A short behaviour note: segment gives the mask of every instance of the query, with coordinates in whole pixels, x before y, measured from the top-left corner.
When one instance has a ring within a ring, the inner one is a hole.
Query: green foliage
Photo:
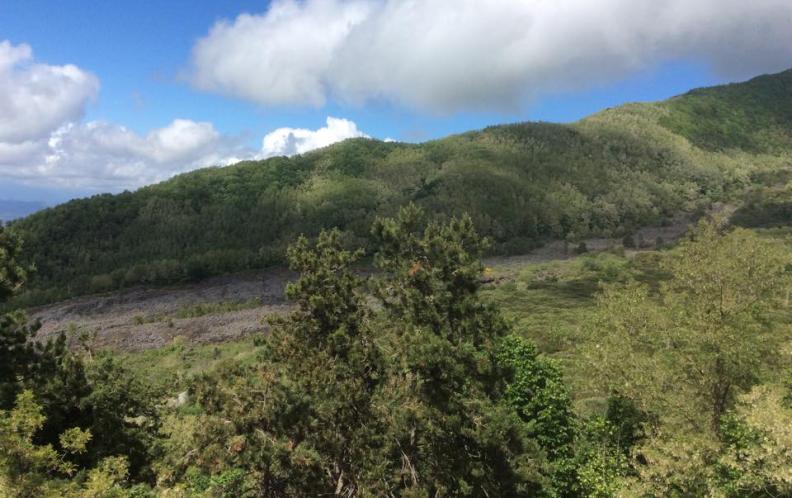
[[[98,464],[102,459],[117,455],[124,455],[128,462],[129,475],[136,480],[152,480],[153,476],[149,467],[154,458],[157,443],[156,436],[159,424],[159,416],[155,405],[162,392],[145,384],[110,356],[103,356],[88,366],[86,374],[91,390],[80,402],[84,408],[80,416],[73,418],[70,422],[86,428],[96,437],[90,447],[91,452],[90,457],[82,461],[85,466]]]
[[[499,365],[496,354],[498,340],[509,330],[496,310],[482,301],[478,294],[483,270],[479,257],[486,244],[476,235],[470,218],[453,219],[447,223],[423,223],[420,211],[411,206],[402,210],[397,218],[375,222],[373,232],[380,246],[374,262],[386,273],[374,288],[384,308],[387,335],[382,338],[384,351],[393,359],[381,395],[384,403],[384,448],[394,493],[399,488],[407,496],[528,496],[550,491],[543,455],[513,408],[505,400],[504,370],[515,365]]]
[[[699,378],[691,358],[676,359],[673,354],[692,354],[699,343],[705,352],[696,358],[704,366],[712,353],[698,310],[712,309],[713,285],[729,290],[730,313],[737,313],[737,295],[754,296],[742,349],[769,351],[755,370],[752,383],[784,382],[783,355],[792,337],[782,273],[764,272],[765,264],[780,268],[777,258],[790,256],[787,231],[727,231],[713,224],[697,230],[689,241],[670,251],[622,254],[588,253],[575,259],[535,264],[507,262],[484,269],[476,258],[463,257],[460,246],[474,252],[484,248],[459,221],[453,230],[442,230],[447,223],[426,223],[417,211],[408,208],[400,217],[376,223],[382,247],[375,258],[384,268],[369,283],[358,281],[352,285],[363,299],[370,339],[379,353],[378,376],[368,398],[354,397],[368,410],[367,433],[351,430],[361,448],[354,467],[357,496],[382,495],[387,488],[400,495],[436,492],[426,481],[476,496],[476,486],[487,485],[506,496],[522,493],[505,487],[520,481],[489,457],[483,465],[466,448],[504,448],[499,456],[521,454],[524,461],[510,460],[511,468],[526,469],[524,493],[563,497],[669,496],[785,496],[789,416],[783,388],[757,385],[747,394],[736,388],[717,432],[711,430],[709,402],[696,391]],[[220,345],[220,360],[213,357],[213,347],[192,346],[182,341],[166,348],[127,356],[124,361],[159,381],[169,378],[180,391],[191,371],[211,371],[192,381],[199,405],[174,409],[163,423],[162,457],[156,466],[164,497],[259,496],[262,473],[281,470],[280,492],[288,496],[310,488],[312,478],[332,495],[338,482],[315,470],[331,460],[332,446],[316,442],[347,431],[322,430],[335,418],[314,407],[340,406],[353,397],[346,392],[331,401],[333,386],[347,386],[337,364],[349,361],[341,355],[318,366],[305,359],[317,354],[316,346],[303,346],[310,353],[290,353],[275,363],[282,372],[288,361],[304,363],[306,369],[333,371],[332,382],[318,373],[304,374],[300,366],[289,367],[290,375],[273,376],[269,356],[254,359],[259,347],[272,354],[270,338]],[[615,341],[619,360],[592,368],[584,359],[602,339],[590,324],[629,324],[640,338],[647,323],[647,346],[657,349],[671,325],[700,337],[674,336],[669,358],[645,357],[646,349],[627,350],[628,341]],[[281,409],[302,428],[311,419],[311,437],[294,438],[289,428],[282,429],[296,445],[275,453],[270,447],[280,434],[262,414]],[[317,313],[302,316],[301,324],[338,323],[332,310],[349,302],[317,299]],[[347,295],[349,287],[335,284],[335,275],[306,280],[305,294],[294,294],[295,300],[333,288],[333,295]],[[323,260],[336,261],[302,241],[311,268]],[[743,287],[750,274],[780,288],[774,293],[754,282],[747,293]],[[499,477],[499,489],[480,477],[458,479],[467,472]],[[611,292],[626,301],[597,309],[597,300],[608,301]],[[336,347],[321,327],[312,341]],[[471,418],[491,430],[484,432],[465,424]],[[503,310],[507,320],[502,322],[487,302]],[[281,382],[291,387],[288,399],[278,387]],[[514,333],[538,341],[538,349]],[[421,485],[410,487],[413,470]],[[480,330],[495,331],[487,342]],[[470,348],[471,339],[489,345]],[[257,457],[282,454],[284,460]],[[330,254],[345,247],[341,239]],[[562,368],[568,387],[561,383]]]
[[[609,378],[609,388],[641,403],[640,408],[663,417],[668,424],[672,418],[684,426],[704,430],[707,425],[717,434],[722,416],[733,404],[736,394],[754,384],[763,364],[767,364],[777,353],[782,339],[770,325],[766,314],[781,304],[779,299],[789,284],[789,252],[773,242],[765,241],[740,228],[722,236],[718,223],[702,222],[688,241],[683,243],[663,264],[673,277],[661,286],[659,296],[653,296],[647,287],[636,283],[607,287],[601,300],[601,313],[594,330],[598,339],[591,352],[594,367],[602,372],[601,379]]]
[[[528,425],[527,429],[531,437],[535,438],[552,459],[568,456],[575,434],[575,419],[572,409],[570,398],[559,367],[551,360],[541,357],[533,344],[517,336],[512,335],[504,339],[498,353],[498,363],[511,371],[505,395],[507,401],[516,411],[522,420]]]
[[[377,427],[372,412],[372,397],[380,376],[381,360],[374,344],[369,314],[359,290],[361,283],[350,267],[359,255],[342,249],[340,231],[323,232],[314,247],[301,237],[289,250],[290,265],[300,273],[300,278],[288,286],[287,293],[298,307],[289,317],[274,320],[259,361],[251,367],[229,366],[216,378],[205,380],[195,385],[196,399],[208,413],[199,432],[190,435],[198,440],[201,450],[193,464],[201,475],[209,476],[206,488],[224,489],[233,496],[297,496],[316,495],[338,489],[346,493],[362,488],[376,478],[368,474],[371,457],[368,453],[377,440]],[[250,478],[254,480],[253,490],[236,495],[235,486],[248,486]],[[216,452],[217,445],[229,447],[227,452]],[[239,468],[244,468],[246,479],[240,480]]]
[[[791,419],[779,392],[759,385],[764,379],[777,379],[785,358],[780,354],[792,339],[785,311],[792,259],[789,246],[740,228],[729,231],[716,221],[702,222],[660,264],[671,276],[653,289],[638,283],[606,286],[600,300],[600,309],[591,329],[596,341],[589,346],[590,364],[602,386],[619,396],[608,403],[608,417],[617,420],[610,423],[622,449],[621,454],[631,458],[630,472],[622,472],[623,492],[630,496],[787,496],[789,489],[785,478],[786,432],[774,423],[778,419],[787,428]]]
[[[620,395],[608,397],[606,414],[604,418],[608,428],[608,446],[617,448],[627,457],[633,448],[647,437],[647,426],[651,426],[654,422],[648,414],[639,409],[631,399]]]
[[[476,235],[470,218],[424,223],[421,211],[411,205],[393,219],[378,219],[373,228],[378,250],[374,259],[382,271],[367,284],[351,270],[360,253],[345,250],[341,231],[322,232],[314,244],[301,237],[288,251],[291,266],[301,274],[286,290],[297,307],[291,315],[274,321],[271,335],[263,341],[258,361],[249,365],[227,363],[194,380],[192,390],[201,410],[167,418],[164,424],[164,457],[158,464],[160,480],[170,493],[185,492],[187,496],[302,496],[333,494],[352,496],[534,496],[555,494],[555,470],[549,461],[569,454],[574,433],[571,406],[557,366],[540,356],[530,344],[515,337],[503,340],[509,329],[496,311],[479,297],[483,269],[479,257],[486,244]]]
[[[789,423],[792,419],[792,408],[785,392],[777,386],[764,385],[755,387],[751,392],[742,396],[734,413],[724,422],[723,435],[723,448],[716,465],[719,485],[724,491],[725,497],[792,496],[792,430]]]
[[[345,249],[349,241],[338,231],[323,234],[314,244],[301,238],[288,253],[301,276],[288,290],[297,310],[274,324],[271,336],[236,344],[202,347],[179,341],[162,350],[124,356],[123,363],[146,372],[152,380],[182,391],[188,382],[195,405],[167,408],[162,423],[156,413],[139,418],[140,409],[125,411],[123,395],[140,391],[103,355],[83,366],[92,406],[120,408],[125,424],[104,414],[118,433],[107,436],[108,446],[153,464],[159,488],[129,487],[119,478],[89,480],[89,474],[105,461],[97,436],[87,442],[84,453],[66,455],[66,449],[96,428],[86,423],[68,440],[57,434],[50,447],[77,471],[72,477],[49,470],[39,474],[39,482],[63,496],[79,496],[91,481],[123,496],[197,498],[334,494],[339,487],[349,496],[484,496],[614,497],[619,496],[787,496],[789,406],[785,388],[766,383],[783,381],[781,355],[792,338],[786,301],[788,237],[783,230],[748,232],[705,223],[675,250],[632,254],[589,253],[572,260],[485,269],[478,258],[486,246],[474,233],[470,219],[426,223],[419,210],[409,207],[394,218],[375,222],[376,262],[382,269],[366,282],[352,270],[360,254]],[[717,431],[711,429],[719,354],[731,375],[751,368],[749,377],[736,376]],[[552,361],[516,331],[555,353]],[[133,471],[134,465],[123,467],[132,481],[152,475]],[[600,359],[593,369],[583,358],[592,354]],[[614,340],[603,351],[603,330]],[[505,310],[505,321],[489,302]],[[129,436],[141,446],[122,443]],[[763,351],[758,364],[752,351]],[[563,383],[561,369],[572,384]]]
[[[26,280],[26,272],[18,261],[21,249],[21,242],[17,236],[12,232],[0,225],[0,303],[9,298]]]
[[[107,357],[97,362],[86,361],[68,350],[65,335],[44,342],[34,339],[38,325],[28,325],[24,313],[14,312],[0,316],[0,410],[8,410],[16,406],[17,411],[12,412],[11,420],[24,419],[29,421],[22,432],[16,431],[21,439],[8,445],[22,445],[34,456],[43,455],[40,463],[30,462],[31,466],[63,474],[73,474],[78,470],[97,465],[121,451],[127,453],[134,477],[142,477],[150,460],[151,436],[156,430],[156,416],[149,391]],[[0,253],[0,273],[5,296],[23,284],[25,275],[15,262],[20,244],[0,227],[0,239],[5,244]],[[126,417],[146,417],[149,425],[144,428],[130,426]],[[57,455],[57,465],[45,462],[52,457]],[[130,466],[124,458],[124,479]]]
[[[125,457],[111,457],[103,459],[99,464],[81,475],[77,474],[78,468],[66,456],[86,453],[92,434],[77,428],[68,429],[60,435],[60,453],[50,444],[42,445],[35,443],[35,435],[44,426],[46,418],[40,405],[36,403],[32,391],[23,391],[17,398],[14,408],[10,412],[0,411],[0,494],[5,497],[14,498],[38,497],[45,498],[136,498],[144,488],[138,487],[135,495],[126,487],[127,465]],[[59,476],[73,479],[53,478],[53,473]]]
[[[251,299],[246,301],[229,301],[214,303],[201,303],[183,308],[177,311],[174,315],[175,318],[183,319],[186,318],[195,318],[207,315],[215,314],[254,308],[260,306],[260,301],[256,299]]]
[[[707,407],[712,416],[713,427],[719,426],[722,414],[733,403],[735,391],[748,389],[754,382],[763,362],[767,362],[778,350],[780,344],[778,332],[767,324],[768,313],[782,304],[780,299],[792,281],[792,256],[783,246],[763,240],[743,229],[736,229],[725,235],[720,234],[720,227],[715,223],[701,223],[693,233],[692,240],[681,245],[677,253],[669,259],[666,268],[675,276],[666,283],[663,293],[670,308],[681,311],[675,317],[678,327],[686,329],[687,349],[681,354],[695,357],[697,369],[707,372],[698,379],[700,396],[708,400]]]
[[[521,253],[550,239],[578,240],[593,236],[618,236],[644,225],[662,223],[676,214],[703,208],[715,201],[730,201],[752,184],[763,182],[762,175],[789,169],[789,72],[743,84],[696,91],[660,104],[627,105],[600,113],[573,124],[522,123],[489,128],[418,145],[354,139],[300,156],[243,162],[230,167],[202,169],[136,191],[72,201],[14,222],[13,227],[24,236],[29,251],[25,260],[38,268],[30,289],[16,301],[27,306],[90,292],[102,292],[140,284],[160,285],[284,263],[286,246],[300,234],[315,236],[322,230],[337,227],[349,243],[371,247],[370,225],[379,216],[390,216],[410,201],[446,220],[468,212],[478,232],[492,239],[491,253]],[[775,220],[787,209],[773,207]]]
[[[618,430],[612,420],[597,416],[583,422],[576,436],[574,455],[567,460],[568,476],[565,490],[565,496],[578,496],[590,498],[612,498],[618,496],[624,487],[625,477],[630,474],[629,460],[618,438]]]
[[[707,149],[740,149],[765,152],[781,149],[788,150],[792,145],[788,130],[792,125],[792,106],[789,96],[789,86],[792,82],[792,69],[775,75],[758,77],[746,83],[694,90],[682,96],[670,100],[663,105],[670,111],[660,120],[663,125],[681,134],[697,145]]]
[[[127,457],[130,473],[136,479],[152,478],[148,467],[151,462],[158,419],[154,406],[157,394],[139,382],[134,376],[107,356],[88,364],[65,348],[65,342],[61,339],[36,349],[39,355],[33,358],[36,368],[17,371],[16,381],[8,384],[15,390],[28,389],[35,393],[46,420],[36,432],[36,442],[53,445],[56,449],[64,450],[62,435],[71,427],[90,430],[94,437],[88,444],[88,451],[80,453],[69,452],[68,461],[82,469],[96,465],[103,459],[121,453]],[[141,424],[129,423],[132,419],[142,420]]]
[[[4,496],[23,495],[31,495],[35,489],[42,485],[44,480],[43,474],[51,470],[61,471],[67,474],[75,472],[71,465],[62,463],[57,452],[50,446],[36,446],[33,441],[34,434],[43,426],[45,419],[40,406],[36,404],[33,395],[30,391],[24,391],[18,395],[13,411],[0,413],[0,484],[0,489]]]

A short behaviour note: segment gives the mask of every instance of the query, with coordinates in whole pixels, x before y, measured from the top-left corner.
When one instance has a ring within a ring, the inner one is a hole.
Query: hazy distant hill
[[[0,221],[8,221],[23,217],[33,213],[44,208],[44,204],[39,202],[10,200],[0,199]]]
[[[40,212],[14,224],[24,236],[28,253],[38,269],[30,299],[42,300],[142,283],[167,283],[278,263],[286,245],[300,233],[315,234],[324,227],[340,226],[350,240],[366,241],[372,219],[393,213],[402,204],[413,202],[440,216],[469,212],[481,232],[492,238],[494,252],[517,253],[553,238],[577,239],[594,235],[620,235],[642,225],[660,223],[679,212],[700,209],[715,201],[730,201],[753,185],[788,183],[792,161],[792,70],[743,83],[697,90],[661,103],[631,104],[601,112],[573,124],[525,123],[498,126],[419,144],[388,143],[358,138],[303,155],[199,170],[136,191],[77,200]]]

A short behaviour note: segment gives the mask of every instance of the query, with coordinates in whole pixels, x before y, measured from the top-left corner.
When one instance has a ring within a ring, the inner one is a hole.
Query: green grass
[[[196,318],[209,315],[226,313],[248,309],[253,309],[261,306],[261,302],[258,299],[253,298],[243,301],[228,301],[200,303],[182,307],[174,313],[169,314],[165,313],[157,313],[149,315],[138,315],[132,318],[135,325],[142,325],[147,323],[166,322],[171,322],[175,319],[181,319]]]
[[[598,294],[603,283],[623,282],[629,279],[634,279],[655,287],[669,276],[658,267],[661,253],[653,251],[625,254],[607,252],[586,254],[573,259],[536,264],[527,264],[517,268],[505,267],[491,269],[495,283],[484,289],[484,296],[499,307],[504,315],[513,325],[515,332],[533,341],[541,351],[557,360],[563,368],[569,385],[576,397],[586,397],[585,392],[589,383],[588,375],[582,366],[582,348],[588,343],[587,328],[596,311]]]
[[[191,344],[182,337],[176,337],[170,345],[161,348],[146,350],[138,352],[118,353],[117,356],[124,365],[134,371],[146,382],[153,386],[163,388],[168,392],[174,393],[185,389],[190,378],[203,372],[209,371],[224,362],[232,362],[244,364],[254,362],[258,348],[253,338],[216,344]]]
[[[176,312],[172,317],[181,319],[188,318],[195,318],[207,315],[237,311],[247,309],[252,309],[261,306],[260,300],[254,298],[243,301],[228,301],[213,303],[201,303],[196,305],[185,307]]]

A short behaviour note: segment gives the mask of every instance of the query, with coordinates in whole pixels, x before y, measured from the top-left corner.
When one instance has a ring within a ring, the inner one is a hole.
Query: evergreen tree
[[[388,353],[388,379],[379,395],[386,432],[384,439],[390,494],[414,497],[451,496],[535,496],[549,484],[544,477],[544,456],[536,442],[532,441],[515,411],[505,400],[507,378],[496,357],[497,343],[509,329],[496,310],[485,304],[478,295],[484,269],[479,259],[487,242],[476,235],[471,218],[452,219],[447,223],[430,223],[422,229],[422,212],[409,205],[394,219],[378,220],[372,228],[380,249],[374,261],[385,272],[375,289],[385,311],[384,325],[388,330],[383,347]]]
[[[45,341],[34,337],[39,328],[37,323],[30,324],[24,312],[14,311],[0,315],[0,410],[12,410],[19,395],[26,391],[35,396],[35,404],[42,412],[41,422],[31,436],[36,444],[51,445],[73,464],[85,468],[96,465],[104,458],[128,452],[131,464],[128,468],[136,478],[144,476],[151,459],[150,446],[152,435],[156,431],[157,419],[151,390],[143,387],[131,374],[111,360],[106,359],[87,365],[80,356],[70,353],[64,333]],[[27,272],[17,263],[22,244],[14,234],[0,226],[0,297],[9,297],[24,284]],[[92,430],[94,437],[85,451],[67,453],[61,443],[61,436],[65,431],[76,427],[85,430]],[[124,419],[144,416],[147,421],[146,427],[137,427],[128,423]]]
[[[232,449],[230,457],[224,458],[227,467],[244,468],[246,476],[242,493],[263,497],[314,496],[336,493],[345,496],[376,496],[370,487],[378,482],[377,467],[371,460],[371,448],[378,444],[380,431],[371,409],[371,399],[381,380],[381,359],[376,345],[368,308],[360,291],[363,282],[354,273],[351,266],[361,253],[342,250],[340,231],[334,230],[320,234],[315,246],[302,237],[288,251],[291,268],[300,272],[300,277],[287,287],[287,296],[296,303],[296,309],[287,317],[273,321],[271,335],[266,341],[258,364],[250,369],[232,369],[219,379],[197,385],[198,398],[210,414],[208,424],[221,420],[230,420],[231,426],[219,426],[217,437],[225,439]]]
[[[368,288],[352,267],[361,253],[344,250],[340,231],[323,232],[314,245],[301,237],[288,251],[291,267],[301,275],[286,291],[297,307],[289,316],[273,321],[271,335],[264,340],[259,361],[253,366],[230,365],[195,382],[194,390],[205,413],[168,429],[178,450],[168,455],[191,455],[187,460],[166,458],[170,485],[186,482],[195,492],[210,493],[222,489],[236,496],[272,497],[321,495],[430,497],[437,496],[535,496],[552,493],[550,458],[566,454],[572,413],[557,370],[539,360],[532,347],[515,338],[503,343],[509,328],[495,309],[479,298],[483,267],[478,259],[486,243],[476,235],[469,217],[421,226],[422,212],[409,206],[395,219],[378,220],[373,229],[379,249],[374,259],[382,272],[373,277]]]

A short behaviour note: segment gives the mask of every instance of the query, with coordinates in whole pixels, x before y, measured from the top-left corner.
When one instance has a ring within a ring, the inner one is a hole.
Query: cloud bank
[[[0,142],[0,177],[24,183],[44,183],[54,186],[99,191],[133,188],[148,183],[163,180],[177,173],[203,166],[226,164],[234,159],[235,152],[250,155],[232,139],[220,135],[211,124],[177,119],[165,127],[153,130],[142,136],[118,124],[102,122],[77,123],[67,122],[42,139],[19,144]]]
[[[91,122],[84,124],[69,123],[56,130],[49,138],[41,156],[36,158],[33,171],[37,175],[44,175],[50,182],[73,186],[88,187],[95,190],[116,190],[120,188],[132,188],[166,179],[178,173],[206,166],[228,164],[238,159],[237,155],[245,156],[249,153],[233,139],[222,135],[216,131],[211,123],[177,118],[165,127],[153,130],[144,135],[137,134],[120,125],[102,122]],[[23,174],[32,172],[23,170]]]
[[[326,126],[317,130],[282,128],[266,135],[259,151],[244,145],[239,138],[221,134],[211,123],[180,119],[141,135],[119,124],[97,121],[82,123],[82,118],[87,104],[98,95],[99,79],[74,65],[56,66],[35,62],[31,48],[26,44],[16,45],[4,40],[0,45],[0,178],[17,183],[79,189],[83,191],[112,191],[137,187],[169,178],[175,174],[206,166],[225,165],[243,160],[301,153],[348,138],[365,136],[352,121],[328,117]]]
[[[166,126],[140,135],[120,125],[106,122],[66,123],[43,139],[19,144],[0,142],[0,177],[24,183],[45,183],[51,186],[97,191],[114,191],[133,188],[164,180],[176,174],[207,166],[222,166],[249,159],[263,159],[275,156],[300,154],[350,138],[367,137],[353,121],[328,117],[326,126],[316,130],[281,128],[265,135],[260,150],[245,146],[235,137],[226,136],[218,132],[211,123],[177,118]]]
[[[725,77],[736,78],[785,69],[792,64],[792,3],[788,0],[486,0],[303,0],[275,0],[264,14],[244,14],[231,21],[220,21],[193,48],[191,68],[192,82],[198,87],[266,105],[295,104],[320,106],[330,97],[352,102],[384,99],[400,104],[441,113],[473,109],[514,108],[537,94],[579,89],[625,77],[632,72],[668,60],[683,58],[701,61]]]
[[[232,23],[221,21],[214,25],[207,37],[197,42],[193,52],[193,61],[196,69],[193,81],[199,88],[221,92],[266,104],[305,104],[322,105],[325,101],[324,75],[329,69],[340,46],[349,37],[351,29],[369,16],[370,7],[366,1],[354,0],[341,2],[329,1],[311,2],[304,6],[296,2],[275,1],[264,16],[241,15]]]

